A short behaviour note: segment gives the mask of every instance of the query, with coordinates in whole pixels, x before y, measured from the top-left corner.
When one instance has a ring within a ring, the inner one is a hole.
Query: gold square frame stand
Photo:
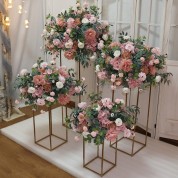
[[[34,143],[41,147],[46,149],[50,151],[52,151],[57,148],[61,146],[66,143],[67,143],[68,139],[68,131],[67,127],[65,127],[66,131],[65,132],[65,138],[60,137],[53,133],[52,120],[52,111],[51,107],[48,108],[49,124],[49,133],[48,135],[41,138],[37,140],[36,131],[35,115],[35,111],[33,111],[33,122],[34,138]],[[57,145],[58,146],[53,146],[52,139],[52,138],[56,138],[60,140],[61,141],[63,142]],[[41,142],[42,141],[48,138],[49,138],[49,147],[43,145]],[[62,124],[64,127],[63,122],[63,108],[62,111]],[[67,107],[66,109],[66,114],[67,112]]]
[[[145,148],[147,144],[148,130],[149,119],[150,115],[150,110],[151,98],[152,88],[150,84],[149,90],[149,94],[148,107],[147,120],[146,127],[145,138],[144,142],[137,141],[134,135],[133,138],[127,138],[123,137],[117,140],[117,144],[123,140],[123,139],[127,139],[128,140],[132,143],[131,150],[132,151],[128,152],[122,149],[115,146],[113,145],[116,145],[116,142],[112,143],[110,143],[110,146],[113,148],[130,156],[133,156],[144,148]],[[138,90],[137,97],[137,101],[136,105],[138,108],[139,100],[139,88]],[[142,146],[140,147],[136,150],[133,148],[135,148],[135,144],[138,144]],[[135,132],[136,124],[136,119],[134,122],[134,127],[133,131]],[[127,107],[128,94],[126,94],[126,105]],[[138,113],[136,113],[135,118],[136,118]]]
[[[101,176],[101,177],[103,176],[115,167],[116,167],[117,163],[117,139],[115,143],[116,143],[116,149],[112,151],[114,151],[114,161],[107,160],[105,157],[104,152],[104,146],[105,148],[104,142],[99,146],[95,146],[97,147],[96,156],[92,159],[88,161],[86,161],[86,144],[84,140],[83,138],[83,167]],[[93,165],[96,160],[99,160],[100,162],[100,166],[99,170],[96,170],[97,168],[96,169],[88,167],[93,163]],[[105,168],[105,164],[111,165],[108,167],[110,168]],[[100,147],[101,145],[101,149],[100,151]]]

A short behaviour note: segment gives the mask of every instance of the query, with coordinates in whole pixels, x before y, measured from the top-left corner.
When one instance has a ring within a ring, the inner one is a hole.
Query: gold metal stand
[[[118,140],[117,142],[119,142],[124,139],[126,139],[132,142],[131,152],[125,152],[127,151],[120,149],[122,148],[117,148],[117,150],[131,156],[133,156],[145,147],[146,147],[147,143],[148,132],[148,128],[150,113],[151,96],[152,89],[151,85],[150,84],[149,93],[148,108],[147,118],[146,129],[145,139],[144,143],[141,142],[136,140],[134,135],[133,138],[127,138],[123,137]],[[139,89],[138,87],[137,100],[136,106],[138,107],[139,101]],[[136,142],[137,144],[141,145],[141,147],[135,151],[134,148]],[[115,143],[110,144],[111,147],[116,149],[116,146],[113,145],[116,145],[116,141]],[[126,94],[126,100],[125,102],[127,107],[128,99],[128,94]],[[134,122],[134,127],[133,131],[135,132],[136,124],[136,119]],[[138,113],[136,112],[135,118],[136,118]],[[130,104],[130,101],[129,102]]]
[[[51,107],[48,108],[49,120],[49,134],[46,136],[42,138],[37,140],[36,134],[36,130],[35,115],[35,111],[33,111],[33,120],[34,136],[34,140],[35,144],[36,144],[50,151],[51,151],[61,146],[67,142],[68,140],[68,130],[66,126],[66,129],[65,138],[60,137],[54,134],[53,135],[52,119],[52,111]],[[53,137],[58,139],[62,141],[63,142],[57,145],[58,146],[53,147],[52,140]],[[50,143],[49,147],[44,146],[41,142],[40,144],[40,142],[46,139],[49,138],[49,145]]]
[[[83,167],[101,176],[103,176],[107,173],[117,165],[117,139],[115,143],[116,146],[114,152],[114,160],[113,162],[109,160],[105,159],[104,152],[104,142],[101,146],[102,147],[101,150],[101,156],[100,153],[100,146],[96,146],[97,147],[97,151],[96,156],[92,159],[90,161],[86,162],[86,147],[84,139],[83,140]],[[97,160],[101,161],[100,162],[100,168],[98,171],[96,166],[95,168],[97,169],[91,168],[90,169],[90,165],[96,161]],[[105,164],[109,165],[109,168],[106,168]]]

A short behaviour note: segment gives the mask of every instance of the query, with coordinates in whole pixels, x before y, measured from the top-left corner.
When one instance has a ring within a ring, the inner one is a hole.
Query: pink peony
[[[151,75],[155,75],[156,73],[156,68],[154,66],[150,66],[149,68],[150,72]]]
[[[73,18],[69,18],[67,21],[67,27],[70,28],[75,28],[76,27],[75,20]]]
[[[110,60],[110,64],[112,65],[115,70],[119,70],[120,69],[120,65],[121,59],[119,58],[115,58]]]
[[[132,42],[127,42],[126,46],[125,44],[125,49],[128,51],[133,53],[134,52],[134,48],[136,47],[134,47]]]
[[[33,81],[35,85],[45,85],[46,84],[45,77],[44,75],[37,75],[33,77]]]
[[[152,48],[151,52],[157,55],[157,56],[161,55],[161,51],[160,48],[156,47],[154,48]]]
[[[105,98],[101,100],[102,103],[104,107],[108,107],[106,108],[111,109],[113,104],[110,98]]]
[[[86,43],[89,42],[91,42],[92,40],[92,42],[96,40],[96,31],[91,28],[85,31],[85,37]]]
[[[100,71],[102,72],[98,72],[97,75],[100,80],[102,80],[106,79],[106,72],[104,71]]]
[[[44,93],[43,88],[44,87],[37,87],[34,94],[33,95],[38,97],[42,97],[43,93]]]
[[[52,96],[55,96],[55,93],[54,92],[50,92],[51,97]]]
[[[82,109],[85,109],[87,107],[87,103],[85,102],[80,102],[82,103],[78,103],[78,107]]]
[[[124,59],[121,61],[120,68],[120,69],[126,72],[130,72],[132,70],[132,66],[133,64],[131,60],[132,59]]]
[[[66,24],[65,20],[62,18],[57,18],[57,23],[60,27],[64,27]]]
[[[70,60],[74,59],[75,54],[75,50],[71,49],[66,51],[65,50],[64,56],[68,59]]]
[[[67,66],[60,66],[59,70],[59,74],[65,78],[68,78],[69,76],[68,71],[66,67]]]
[[[44,104],[45,106],[45,100],[41,98],[38,98],[37,101],[37,105],[43,106]]]
[[[54,39],[53,42],[54,45],[57,46],[60,44],[60,40],[58,39]]]
[[[58,100],[59,104],[64,105],[65,105],[70,102],[70,97],[68,95],[62,94],[60,95],[59,96]]]

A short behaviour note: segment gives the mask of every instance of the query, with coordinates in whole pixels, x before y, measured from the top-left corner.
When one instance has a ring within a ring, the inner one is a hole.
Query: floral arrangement
[[[74,109],[69,118],[66,118],[66,122],[69,128],[71,128],[75,131],[83,135],[85,141],[91,142],[92,141],[97,145],[101,144],[103,143],[105,139],[109,141],[115,141],[118,136],[121,132],[124,132],[124,137],[129,137],[134,134],[131,130],[127,128],[131,128],[134,121],[135,120],[136,112],[140,112],[139,111],[138,107],[134,106],[126,107],[124,105],[124,100],[120,99],[116,99],[113,103],[110,98],[103,98],[103,99],[97,95],[91,95],[91,104],[89,105],[88,106],[86,102],[82,102],[78,104],[78,107]]]
[[[89,60],[95,60],[98,53],[100,53],[103,48],[109,44],[112,40],[110,35],[108,34],[109,30],[109,25],[107,21],[99,22],[99,9],[95,6],[91,6],[86,2],[81,6],[80,2],[76,2],[76,7],[72,7],[68,10],[59,14],[56,18],[50,15],[47,16],[47,21],[42,36],[45,41],[45,51],[50,54],[55,58],[58,56],[60,51],[64,51],[64,56],[69,60],[75,59],[75,60],[80,62],[84,67],[87,67]]]
[[[39,106],[44,106],[42,105],[50,106],[58,102],[62,105],[66,105],[71,100],[71,96],[74,95],[81,95],[85,92],[84,79],[83,77],[81,81],[77,80],[73,77],[75,77],[73,69],[69,69],[69,70],[64,66],[57,67],[55,61],[51,61],[51,63],[49,64],[40,59],[33,65],[31,73],[30,71],[29,73],[27,69],[22,69],[20,73],[17,77],[15,83],[15,88],[20,90],[20,100],[25,100],[25,104],[28,105],[33,105],[34,107]]]
[[[96,72],[99,79],[103,82],[109,79],[112,82],[111,89],[115,91],[116,87],[121,85],[125,88],[135,88],[137,87],[144,88],[149,85],[154,85],[160,82],[168,82],[169,84],[168,76],[173,74],[164,71],[165,67],[165,63],[166,55],[162,55],[159,48],[150,47],[144,44],[145,38],[141,37],[136,39],[132,39],[126,34],[122,32],[119,37],[120,41],[118,42],[113,42],[108,46],[103,48],[100,57],[96,61]]]

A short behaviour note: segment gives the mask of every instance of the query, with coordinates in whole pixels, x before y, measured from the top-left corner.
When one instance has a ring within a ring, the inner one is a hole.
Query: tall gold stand
[[[117,139],[115,143],[116,146],[114,152],[114,156],[113,161],[111,161],[105,158],[104,152],[104,148],[105,148],[104,144],[105,143],[101,144],[101,154],[100,151],[100,146],[96,146],[97,148],[96,152],[96,156],[92,159],[90,161],[86,162],[86,147],[84,139],[83,140],[83,167],[101,176],[103,176],[107,173],[117,165]],[[92,162],[94,165],[98,159],[99,161],[100,166],[99,170],[98,167],[94,166],[94,168],[89,167],[92,166]],[[108,165],[107,167],[106,169],[106,165]]]
[[[56,135],[53,133],[52,120],[52,111],[51,107],[48,108],[49,120],[49,134],[46,136],[37,140],[36,131],[35,115],[35,111],[33,111],[33,120],[34,136],[34,140],[35,144],[36,144],[50,151],[51,151],[61,146],[67,142],[68,140],[68,130],[66,126],[65,137],[65,138],[60,137]],[[58,139],[62,142],[61,143],[54,147],[53,146],[52,139],[53,137]],[[41,143],[43,140],[48,139],[49,137],[49,147],[45,146]]]
[[[122,148],[117,148],[117,150],[131,156],[133,156],[145,147],[146,147],[147,143],[148,132],[148,128],[150,113],[150,109],[151,97],[152,89],[151,84],[149,88],[149,93],[148,108],[147,118],[146,129],[145,138],[144,143],[136,140],[134,135],[133,138],[127,138],[123,137],[118,140],[117,142],[119,142],[124,139],[126,139],[132,142],[131,152],[125,152],[127,151],[120,149]],[[139,149],[135,150],[134,151],[135,143],[136,143],[140,145],[142,146]],[[138,90],[137,97],[136,105],[138,108],[139,100],[139,88]],[[116,141],[115,143],[110,144],[110,146],[116,149],[116,146],[113,145],[116,145]],[[127,107],[128,99],[128,94],[126,94],[126,100],[125,102]],[[134,120],[134,127],[133,131],[135,132],[136,124],[136,120]],[[135,118],[136,118],[138,113],[136,112]]]

